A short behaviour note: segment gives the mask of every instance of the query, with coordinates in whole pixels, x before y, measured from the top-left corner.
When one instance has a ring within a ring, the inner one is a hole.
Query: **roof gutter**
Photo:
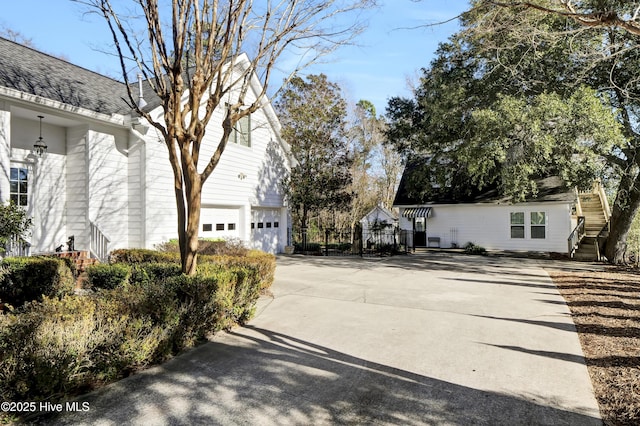
[[[128,127],[129,115],[117,114],[107,114],[53,100],[44,97],[23,92],[15,89],[4,87],[0,87],[0,97],[11,100],[28,107],[29,106],[37,105],[54,110],[57,112],[65,112],[71,115],[80,116],[90,120],[121,127]]]

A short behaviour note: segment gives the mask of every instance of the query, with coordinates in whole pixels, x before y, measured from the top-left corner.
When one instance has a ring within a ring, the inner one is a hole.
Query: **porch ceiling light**
[[[37,141],[35,142],[34,147],[34,152],[35,152],[37,156],[41,158],[47,151],[48,146],[47,145],[44,141],[42,137],[42,122],[43,116],[39,115],[38,117],[40,120],[40,135]]]

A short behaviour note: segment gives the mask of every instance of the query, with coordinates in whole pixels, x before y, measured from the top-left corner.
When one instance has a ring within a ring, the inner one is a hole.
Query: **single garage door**
[[[253,208],[252,213],[251,234],[253,247],[271,253],[276,253],[280,251],[281,244],[280,237],[281,232],[280,213],[280,209],[269,209]]]
[[[201,212],[200,229],[199,236],[202,238],[239,238],[240,208],[208,207],[202,207]]]

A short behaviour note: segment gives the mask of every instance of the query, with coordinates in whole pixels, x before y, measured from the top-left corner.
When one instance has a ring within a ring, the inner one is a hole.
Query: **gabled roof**
[[[0,37],[0,85],[12,89],[105,114],[127,114],[132,111],[124,100],[127,98],[126,85],[118,81],[17,43]]]
[[[433,195],[429,197],[423,197],[416,195],[411,191],[409,181],[411,174],[421,169],[415,165],[408,164],[401,179],[393,206],[409,206],[443,204],[479,204],[483,203],[498,204],[513,204],[512,200],[501,193],[496,186],[488,187],[481,190],[477,188],[471,188],[464,194],[459,194],[447,189],[439,191],[437,195]],[[567,187],[561,177],[554,176],[535,180],[539,192],[534,196],[527,197],[526,202],[565,202],[570,203],[576,201],[576,195],[575,191]]]
[[[377,205],[366,214],[360,221],[366,221],[368,217],[369,217],[373,214],[376,213],[376,217],[379,218],[381,214],[392,220],[397,220],[398,218],[397,214],[396,214],[392,211],[380,205]]]

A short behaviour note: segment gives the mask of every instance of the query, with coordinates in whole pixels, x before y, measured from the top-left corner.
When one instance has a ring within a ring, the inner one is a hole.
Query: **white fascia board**
[[[101,113],[88,109],[67,104],[40,96],[34,95],[17,90],[5,87],[0,87],[0,98],[4,98],[15,102],[27,107],[35,105],[54,110],[59,113],[62,112],[74,116],[80,116],[89,120],[120,127],[128,127],[129,116],[121,114],[107,114]]]

